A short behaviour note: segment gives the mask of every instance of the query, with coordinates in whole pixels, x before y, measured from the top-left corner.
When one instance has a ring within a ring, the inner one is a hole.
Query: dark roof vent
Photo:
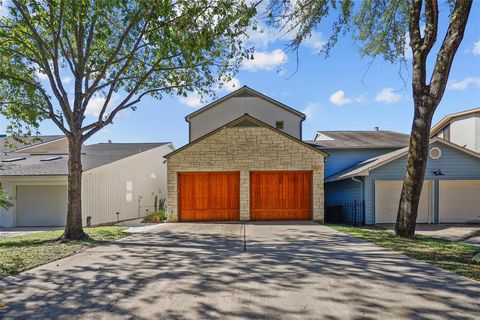
[[[41,161],[52,161],[57,160],[62,158],[62,156],[55,156],[51,157],[42,159],[39,160]]]
[[[14,162],[24,160],[27,158],[25,157],[17,157],[13,158],[1,160],[1,162]]]

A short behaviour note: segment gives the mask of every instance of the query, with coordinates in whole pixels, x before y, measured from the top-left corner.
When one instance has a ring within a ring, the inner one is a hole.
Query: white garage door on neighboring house
[[[34,186],[16,186],[16,226],[64,226],[66,222],[67,202],[67,185],[36,185]]]
[[[443,180],[439,182],[439,223],[461,223],[473,220],[480,220],[480,180]]]
[[[375,181],[375,223],[395,223],[396,221],[402,186],[403,181]],[[425,181],[422,190],[417,219],[417,223],[429,223],[433,222],[433,186],[432,181]]]

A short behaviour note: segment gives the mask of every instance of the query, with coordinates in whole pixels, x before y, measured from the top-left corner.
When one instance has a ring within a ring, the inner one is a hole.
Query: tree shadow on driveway
[[[480,287],[479,283],[337,232],[324,226],[309,223],[297,224],[257,224],[246,225],[247,251],[243,252],[243,235],[242,224],[175,224],[126,238],[38,268],[17,276],[0,280],[0,302],[7,306],[0,310],[0,319],[225,319],[235,318],[256,319],[330,319],[439,318],[478,319],[480,315]]]

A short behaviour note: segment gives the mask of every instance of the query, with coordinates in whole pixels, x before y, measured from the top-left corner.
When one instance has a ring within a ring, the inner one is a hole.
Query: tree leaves
[[[186,95],[191,92],[207,95],[213,94],[218,79],[231,77],[237,72],[242,60],[252,51],[237,40],[245,34],[246,29],[255,13],[255,8],[243,1],[227,0],[172,1],[168,0],[89,0],[77,1],[55,0],[11,0],[11,15],[0,18],[0,111],[15,124],[10,131],[19,130],[22,124],[26,127],[38,127],[39,121],[46,118],[53,120],[67,135],[80,133],[84,141],[104,126],[110,123],[118,112],[128,108],[135,109],[145,94],[160,99],[166,94]],[[93,97],[106,100],[97,119],[88,124],[84,123],[86,109]],[[112,98],[113,94],[122,97],[114,102]],[[73,79],[72,85],[67,84],[66,78]]]

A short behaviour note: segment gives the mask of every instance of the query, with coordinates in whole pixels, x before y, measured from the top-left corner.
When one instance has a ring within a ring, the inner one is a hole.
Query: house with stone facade
[[[301,127],[305,115],[248,87],[243,87],[235,92],[200,109],[186,117],[190,128],[190,143],[164,156],[167,160],[168,221],[207,221],[294,220],[324,220],[324,193],[323,188],[325,152],[301,140]]]

